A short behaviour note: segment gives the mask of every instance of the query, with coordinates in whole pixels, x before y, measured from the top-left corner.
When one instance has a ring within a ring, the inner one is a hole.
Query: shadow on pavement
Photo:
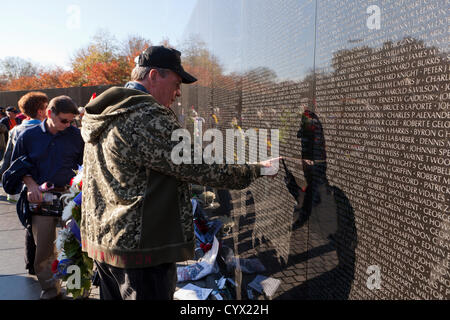
[[[25,274],[21,275],[6,275],[4,276],[0,275],[0,300],[39,300],[41,290],[40,285],[36,278]]]

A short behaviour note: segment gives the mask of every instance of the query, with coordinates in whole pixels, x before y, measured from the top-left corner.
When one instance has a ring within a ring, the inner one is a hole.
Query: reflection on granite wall
[[[241,258],[258,257],[266,267],[265,275],[282,280],[282,284],[273,298],[284,299],[450,299],[450,293],[450,146],[449,29],[448,0],[378,1],[341,0],[337,1],[251,0],[241,1],[199,0],[185,32],[188,57],[197,56],[194,72],[200,79],[197,85],[184,87],[178,113],[187,127],[192,127],[194,117],[203,117],[207,128],[280,129],[280,155],[285,158],[277,177],[260,179],[244,191],[219,191],[228,199],[233,226],[228,243]],[[253,277],[239,273],[242,290],[237,298],[247,299],[246,286]]]

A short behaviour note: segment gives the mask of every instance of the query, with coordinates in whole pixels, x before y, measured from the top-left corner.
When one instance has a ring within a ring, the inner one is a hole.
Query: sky
[[[79,49],[88,45],[93,36],[100,30],[107,30],[120,41],[126,39],[130,35],[136,35],[149,39],[156,44],[167,37],[173,45],[181,43],[183,32],[189,20],[197,0],[134,0],[128,1],[106,0],[23,0],[19,1],[0,1],[0,59],[10,56],[17,56],[44,66],[58,66],[68,69],[70,64],[70,57]]]
[[[94,35],[100,30],[105,30],[121,41],[132,35],[150,39],[155,45],[167,37],[175,47],[192,34],[197,35],[205,42],[209,50],[216,56],[226,72],[240,71],[257,67],[266,67],[274,70],[280,78],[300,78],[309,72],[314,61],[314,22],[315,0],[127,0],[0,0],[0,59],[10,56],[17,56],[44,66],[59,66],[69,69],[71,57],[80,49],[87,46]],[[409,34],[409,27],[397,31],[382,27],[380,37],[376,31],[367,29],[366,21],[369,17],[366,10],[373,0],[350,0],[335,18],[335,9],[327,11],[328,1],[319,1],[318,18],[318,30],[325,30],[325,34],[317,33],[318,53],[327,64],[336,49],[332,44],[348,48],[363,45],[359,42],[353,44],[348,41],[367,37],[365,44],[372,45],[374,40],[389,40],[394,32],[399,39]],[[382,23],[396,17],[395,11],[405,6],[393,0],[389,6],[381,7]],[[341,28],[338,41],[319,41],[327,38],[330,27],[334,29]],[[438,41],[437,45],[448,51],[448,42]],[[439,3],[437,10],[444,7],[445,0],[433,0]],[[428,40],[427,32],[413,35]],[[445,11],[436,11],[441,19],[445,20]],[[447,34],[444,26],[438,26]],[[421,22],[425,27],[430,23]]]
[[[267,68],[275,72],[279,80],[299,80],[308,74],[313,67],[314,58],[314,20],[315,0],[198,0],[198,4],[192,15],[189,23],[183,34],[187,39],[192,33],[201,38],[220,63],[225,73],[244,72],[257,68]]]

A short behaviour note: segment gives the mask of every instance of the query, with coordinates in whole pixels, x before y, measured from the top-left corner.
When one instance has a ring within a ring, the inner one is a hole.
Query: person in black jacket
[[[7,131],[5,134],[4,132],[5,138],[5,145],[8,141],[8,132],[13,128],[17,125],[21,124],[22,120],[16,117],[19,112],[13,107],[8,107],[6,110],[6,115],[8,115],[0,120],[0,124],[2,124],[7,127]]]
[[[7,126],[8,130],[10,130],[16,126],[17,125],[21,124],[21,119],[16,117],[18,116],[16,115],[20,112],[13,107],[9,107],[6,109],[6,113],[7,117],[2,118],[0,121],[0,123],[5,124],[3,125]]]

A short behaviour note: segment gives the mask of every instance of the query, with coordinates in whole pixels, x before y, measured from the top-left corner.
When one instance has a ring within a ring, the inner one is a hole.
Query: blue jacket
[[[10,167],[13,150],[15,145],[18,138],[22,133],[28,129],[40,124],[42,122],[39,120],[24,120],[21,125],[16,126],[11,130],[9,132],[9,137],[4,156],[0,168],[0,178],[6,170]]]
[[[54,183],[55,187],[64,187],[69,184],[72,177],[75,176],[74,170],[77,170],[79,165],[82,164],[83,158],[84,143],[81,137],[80,130],[72,126],[70,126],[65,130],[54,135],[49,132],[46,125],[47,119],[39,125],[29,129],[22,133],[17,140],[11,160],[12,161],[24,155],[28,157],[33,166],[31,174],[35,182],[39,185],[45,182],[50,182]]]

